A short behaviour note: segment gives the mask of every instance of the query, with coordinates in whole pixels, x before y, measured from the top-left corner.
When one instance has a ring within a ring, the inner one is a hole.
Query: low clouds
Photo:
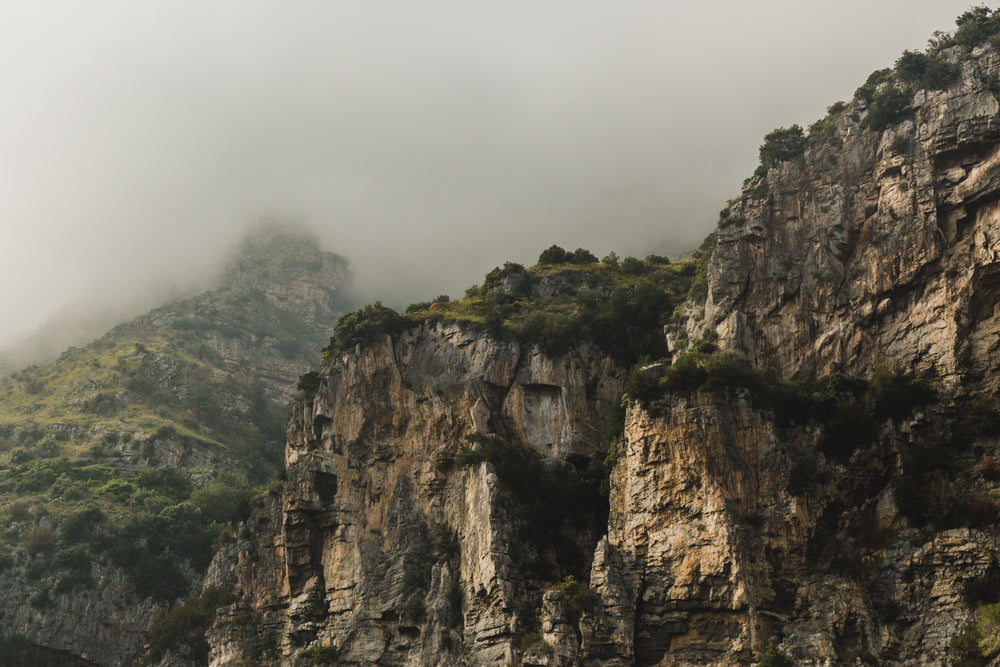
[[[530,263],[550,243],[622,253],[674,252],[697,244],[755,165],[759,140],[770,128],[814,121],[835,100],[848,98],[871,70],[889,65],[904,48],[921,48],[934,29],[949,29],[968,1],[823,3],[788,0],[752,3],[576,2],[211,2],[14,3],[0,12],[0,89],[5,109],[0,142],[0,341],[33,328],[54,310],[102,298],[105,302],[145,295],[168,281],[182,290],[211,274],[219,257],[248,225],[267,215],[304,219],[334,251],[348,255],[365,294],[398,303],[446,292],[455,295],[504,259]]]

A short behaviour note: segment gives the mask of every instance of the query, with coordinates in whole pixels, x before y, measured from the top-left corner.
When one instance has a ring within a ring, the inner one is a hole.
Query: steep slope
[[[671,303],[682,289],[632,290],[634,309],[601,310],[615,299],[596,277],[565,284],[573,254],[551,249],[537,268],[499,268],[463,300],[418,304],[408,319],[376,306],[343,318],[320,371],[304,377],[286,449],[289,479],[282,491],[260,501],[225,564],[237,594],[210,630],[211,664],[373,664],[672,665],[991,664],[1000,647],[1000,420],[997,367],[1000,83],[1000,13],[977,7],[960,16],[955,36],[938,37],[927,53],[904,53],[894,69],[875,72],[850,103],[838,103],[806,133],[794,126],[766,136],[759,169],[725,210],[699,258],[676,269],[692,283],[667,329],[669,348],[627,328],[645,302]],[[627,272],[608,259],[593,274]]]
[[[345,260],[320,250],[313,239],[293,230],[269,225],[246,237],[213,291],[159,308],[118,328],[86,347],[69,349],[56,361],[15,373],[0,386],[0,510],[7,526],[2,538],[0,627],[5,637],[20,635],[43,646],[68,651],[102,665],[136,663],[151,622],[160,610],[197,590],[223,528],[239,520],[252,487],[275,477],[280,469],[286,407],[299,374],[313,366],[344,302],[340,294],[347,277]]]
[[[771,657],[787,655],[797,664],[948,664],[950,660],[984,661],[999,632],[995,622],[998,503],[997,301],[997,162],[1000,59],[990,36],[998,33],[998,15],[987,11],[962,15],[956,37],[923,54],[905,53],[893,70],[877,71],[849,104],[839,103],[805,135],[795,127],[770,134],[761,150],[762,166],[722,213],[707,267],[704,302],[691,302],[670,335],[675,365],[630,413],[622,457],[613,475],[608,542],[595,562],[592,583],[605,599],[596,638],[613,659],[638,663],[746,664],[772,646]],[[694,339],[747,357],[756,367],[799,382],[774,385],[739,369],[738,356],[681,354]],[[783,397],[777,404],[759,395],[768,385]],[[967,38],[971,24],[987,26],[980,39]]]
[[[341,318],[321,370],[302,379],[313,386],[296,400],[286,453],[288,476],[283,495],[265,500],[241,531],[235,574],[240,600],[224,610],[211,632],[214,663],[269,662],[337,656],[338,661],[366,664],[506,664],[525,645],[541,645],[541,624],[534,612],[547,586],[586,578],[592,554],[607,518],[607,426],[615,411],[629,360],[616,357],[623,340],[663,342],[661,327],[688,289],[694,264],[671,265],[663,258],[566,264],[560,259],[528,270],[513,264],[493,272],[463,300],[417,304],[404,318],[377,305]],[[633,312],[629,322],[608,316],[604,308]]]

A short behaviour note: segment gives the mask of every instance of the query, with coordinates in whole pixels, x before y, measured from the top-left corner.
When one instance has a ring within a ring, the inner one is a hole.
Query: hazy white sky
[[[970,0],[720,0],[710,3],[658,1],[377,1],[31,1],[0,5],[0,344],[66,306],[135,296],[167,280],[183,286],[204,275],[247,226],[265,215],[303,219],[334,251],[348,255],[365,294],[395,302],[461,291],[505,259],[531,264],[548,244],[640,255],[692,246],[709,231],[718,212],[753,170],[762,135],[774,127],[811,123],[838,99],[848,99],[872,70],[891,65],[902,50],[923,48],[934,29],[949,30]]]

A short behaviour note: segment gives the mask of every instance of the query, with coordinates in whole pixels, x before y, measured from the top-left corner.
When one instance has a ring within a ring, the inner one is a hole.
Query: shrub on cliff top
[[[880,131],[903,120],[912,112],[910,105],[913,94],[907,90],[903,90],[890,85],[881,91],[875,94],[869,106],[868,122],[873,130]]]
[[[569,252],[557,245],[552,245],[541,253],[538,259],[538,264],[542,265],[569,264],[575,264],[579,265],[599,262],[597,257],[588,250],[578,247],[575,251]]]
[[[325,358],[337,351],[345,351],[353,349],[356,345],[370,343],[387,334],[391,335],[398,333],[404,329],[407,321],[394,310],[385,306],[378,300],[375,304],[370,304],[357,311],[343,315],[336,325],[328,347],[323,349]]]
[[[760,165],[767,169],[780,162],[791,160],[803,154],[807,146],[807,142],[802,127],[794,123],[790,128],[778,128],[765,135],[764,142],[759,149]]]
[[[949,62],[942,56],[938,54],[929,54],[906,50],[896,61],[895,70],[901,79],[919,88],[925,88],[933,90],[945,89],[955,78],[959,70],[957,65]]]
[[[972,7],[957,18],[956,23],[957,28],[953,38],[954,42],[960,45],[971,47],[975,46],[1000,33],[1000,10],[995,11],[984,5],[979,5]]]
[[[892,71],[888,68],[884,68],[871,73],[864,84],[855,90],[854,98],[870,104],[874,98],[878,86],[891,78]]]

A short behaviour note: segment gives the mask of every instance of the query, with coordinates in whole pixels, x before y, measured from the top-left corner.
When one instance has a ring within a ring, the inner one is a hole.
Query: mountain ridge
[[[411,320],[373,308],[343,319],[321,367],[297,397],[286,455],[289,477],[280,496],[259,506],[237,541],[231,584],[240,594],[209,627],[210,664],[384,664],[659,665],[985,664],[997,639],[1000,492],[995,310],[1000,183],[997,165],[1000,13],[977,7],[960,16],[954,36],[938,36],[926,53],[905,53],[893,70],[880,70],[806,133],[794,126],[766,136],[759,169],[727,206],[693,266],[687,301],[667,317],[665,357],[621,366],[597,345],[587,316],[550,329],[556,342],[516,334],[517,314],[481,309],[484,288],[477,286],[462,300],[418,305]],[[576,481],[602,459],[608,469],[606,534],[588,532],[563,505],[581,489],[556,486],[548,515],[535,512],[544,474],[574,466]],[[497,268],[489,290],[516,290],[518,270]],[[589,568],[574,567],[557,546],[575,547]],[[571,271],[575,253],[554,252],[561,271]]]
[[[280,472],[286,405],[295,388],[295,378],[316,363],[318,350],[347,300],[342,294],[349,276],[344,258],[321,251],[315,239],[292,228],[272,225],[258,229],[245,238],[230,266],[251,263],[253,270],[222,275],[217,289],[168,304],[118,326],[87,346],[68,349],[53,362],[15,372],[0,387],[0,512],[11,522],[1,541],[5,632],[104,664],[134,663],[142,656],[145,633],[159,612],[198,590],[217,541],[225,542],[255,486],[271,481]]]

